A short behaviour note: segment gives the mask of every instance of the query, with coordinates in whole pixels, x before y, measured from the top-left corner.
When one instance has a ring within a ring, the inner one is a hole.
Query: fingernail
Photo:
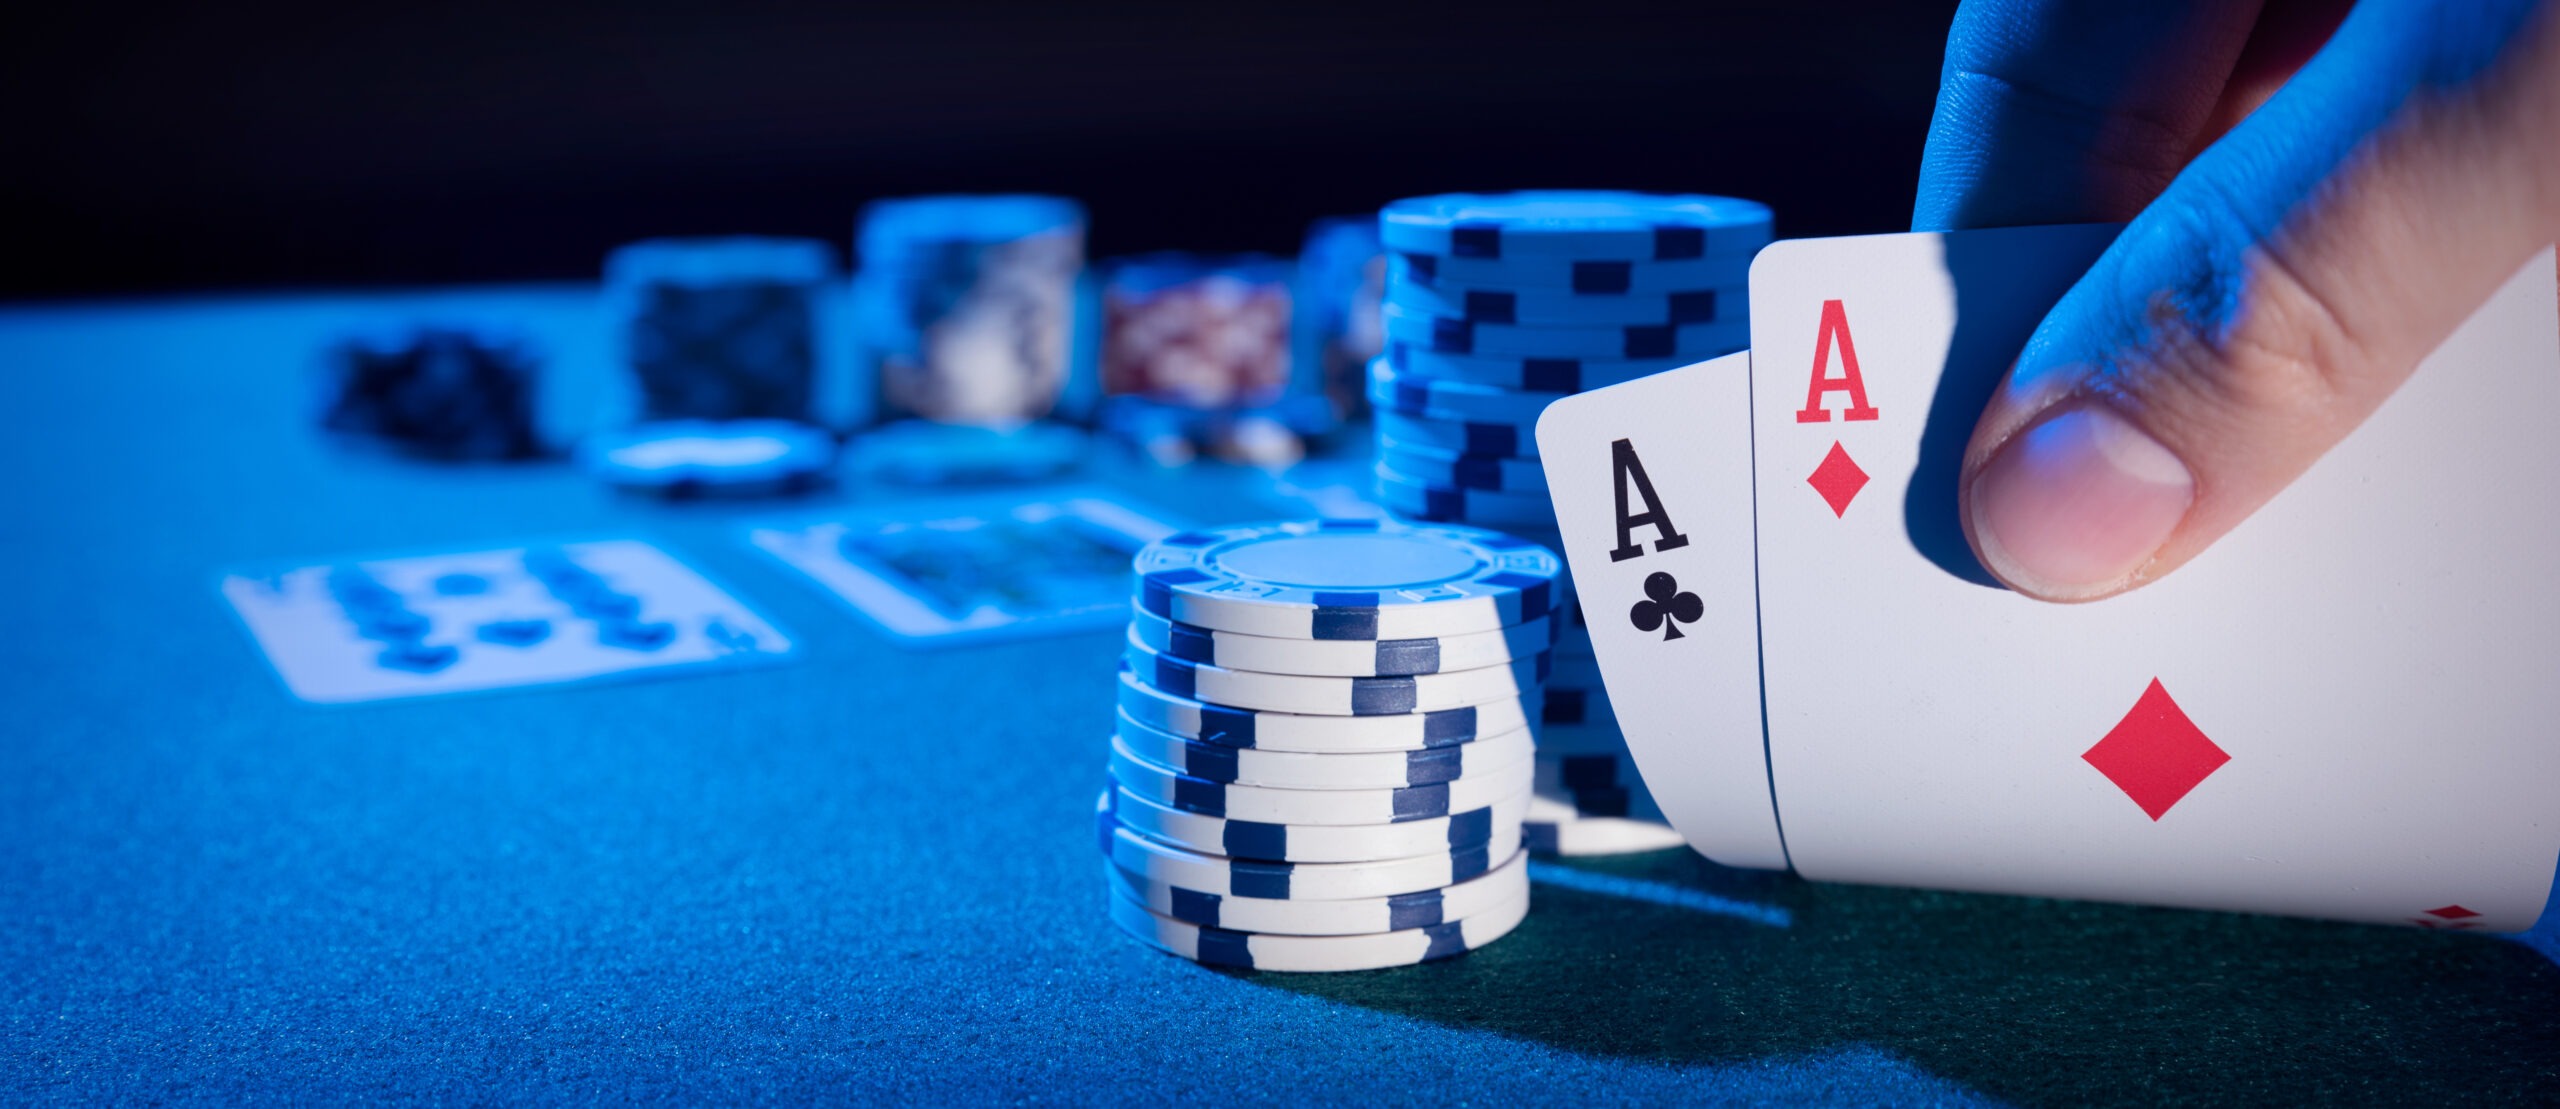
[[[2024,591],[2054,599],[2078,599],[2109,593],[2147,563],[2177,528],[2192,500],[2193,478],[2180,460],[2159,442],[2107,410],[2093,405],[2074,408],[2047,419],[2001,446],[1974,481],[1970,505],[1977,540],[1991,571]]]

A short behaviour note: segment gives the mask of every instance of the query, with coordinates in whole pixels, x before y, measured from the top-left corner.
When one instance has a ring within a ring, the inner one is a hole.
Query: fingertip
[[[2155,438],[2095,401],[2070,401],[1996,447],[1967,480],[1964,516],[1977,555],[1993,575],[2023,594],[2049,601],[2072,602],[2098,599],[2132,588],[2177,530],[2194,500],[2195,482],[2187,465]]]

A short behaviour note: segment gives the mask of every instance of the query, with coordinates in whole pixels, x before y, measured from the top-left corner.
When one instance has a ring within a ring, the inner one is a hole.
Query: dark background
[[[1426,191],[1587,185],[1728,192],[1772,202],[1787,236],[1904,228],[1951,2],[1680,4],[1589,0],[1534,9],[1412,2],[1110,5],[943,0],[896,6],[439,3],[391,13],[361,5],[50,6],[38,16],[11,16],[0,49],[0,298],[54,297],[192,288],[421,283],[590,276],[612,244],[653,234],[804,233],[843,243],[865,198],[930,191],[1041,190],[1080,196],[1091,206],[1096,255],[1168,248],[1294,250],[1308,220]]]

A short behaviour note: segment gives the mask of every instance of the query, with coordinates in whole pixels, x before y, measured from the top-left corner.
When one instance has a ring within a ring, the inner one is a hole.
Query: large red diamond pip
[[[1846,508],[1869,480],[1869,476],[1851,460],[1841,445],[1836,441],[1823,460],[1808,478],[1808,482],[1835,512],[1835,517],[1844,516]]]
[[[2128,713],[2082,758],[2131,798],[2155,822],[2232,757],[2211,741],[2189,718],[2155,677]]]

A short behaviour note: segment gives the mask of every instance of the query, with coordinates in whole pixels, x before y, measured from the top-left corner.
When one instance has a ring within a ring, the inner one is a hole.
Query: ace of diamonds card
[[[2549,784],[2560,779],[2560,596],[2546,572],[2560,529],[2560,435],[2560,330],[2548,253],[2527,267],[2421,366],[2408,385],[2286,492],[2193,563],[2142,590],[2090,605],[2043,605],[1997,587],[1973,560],[1954,518],[1956,465],[1984,400],[2042,314],[2113,237],[2087,226],[1779,242],[1754,263],[1747,413],[1730,411],[1731,368],[1707,364],[1559,403],[1540,433],[1585,609],[1643,604],[1653,572],[1705,582],[1679,565],[1702,534],[1750,533],[1755,606],[1725,610],[1701,593],[1702,624],[1755,627],[1769,819],[1713,816],[1773,834],[1807,877],[2280,912],[2445,927],[2526,928],[2542,910],[2560,840]],[[1710,856],[1752,846],[1747,836],[1692,833],[1686,819],[1711,819],[1689,778],[1748,778],[1749,746],[1726,722],[1708,733],[1663,705],[1740,685],[1656,630],[1629,619],[1591,624],[1629,740],[1666,809]],[[1699,466],[1731,466],[1747,443],[1748,498]],[[1654,501],[1690,542],[1668,548],[1643,516]]]

